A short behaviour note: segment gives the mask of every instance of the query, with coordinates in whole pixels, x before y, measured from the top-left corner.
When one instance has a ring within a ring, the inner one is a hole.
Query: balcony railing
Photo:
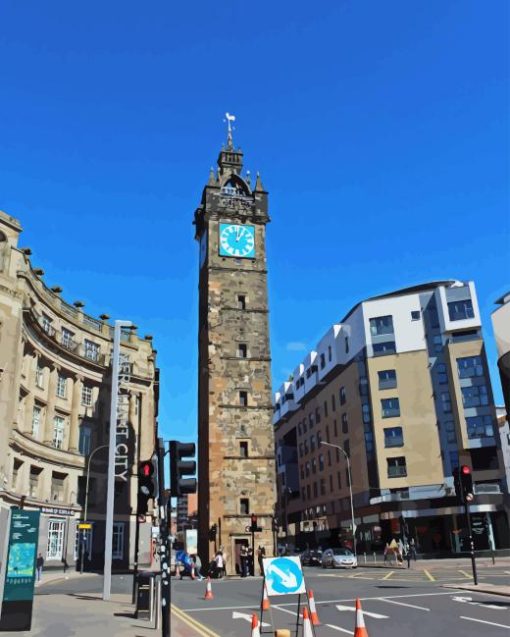
[[[388,476],[389,478],[396,477],[403,477],[407,476],[407,470],[406,466],[389,466],[388,469]]]

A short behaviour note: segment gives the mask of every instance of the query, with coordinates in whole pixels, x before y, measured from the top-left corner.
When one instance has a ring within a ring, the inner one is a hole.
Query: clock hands
[[[244,232],[244,228],[241,226],[237,226],[236,235],[236,241],[237,243],[242,236],[243,236]]]

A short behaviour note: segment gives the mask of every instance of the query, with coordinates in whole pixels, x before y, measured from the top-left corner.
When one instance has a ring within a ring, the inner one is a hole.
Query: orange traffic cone
[[[204,595],[204,599],[208,600],[210,599],[214,599],[213,592],[212,594],[212,589],[210,577],[207,578],[205,597]]]
[[[267,587],[266,589],[265,583],[263,587],[263,591],[262,610],[264,611],[269,609],[270,607],[270,603],[267,592]]]
[[[302,637],[313,637],[313,632],[311,623],[308,611],[308,607],[307,609],[306,605],[303,609],[303,630]]]
[[[320,625],[320,621],[317,613],[316,608],[314,597],[313,590],[310,590],[308,593],[310,612],[311,621],[314,626],[316,625]]]
[[[259,624],[257,615],[253,613],[252,618],[252,624],[251,637],[261,637],[260,632]]]
[[[365,625],[362,608],[361,607],[361,603],[359,598],[357,598],[356,603],[355,624],[354,637],[368,637],[368,633]]]

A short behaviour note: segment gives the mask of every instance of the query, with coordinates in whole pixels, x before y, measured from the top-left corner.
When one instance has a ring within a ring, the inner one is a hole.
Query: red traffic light
[[[471,474],[471,469],[469,466],[463,465],[462,464],[461,470],[462,474],[467,475],[467,474]]]
[[[154,472],[154,466],[152,462],[150,461],[146,461],[141,463],[140,464],[140,470],[139,472],[141,476],[146,477],[151,477]]]

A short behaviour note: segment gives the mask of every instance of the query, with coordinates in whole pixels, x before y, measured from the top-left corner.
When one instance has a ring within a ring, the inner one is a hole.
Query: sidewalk
[[[510,597],[510,586],[506,585],[498,585],[487,583],[479,583],[478,585],[470,584],[448,584],[441,586],[444,588],[469,591],[485,593],[489,593],[495,595],[499,595],[503,596]]]
[[[411,560],[411,568],[421,570],[430,570],[435,568],[454,569],[464,569],[471,566],[471,562],[470,558],[422,559],[418,558],[417,560]],[[358,555],[358,567],[395,569],[396,568],[407,568],[407,560],[402,564],[395,564],[394,560],[386,562],[382,561],[374,561],[367,554],[367,563],[364,562],[363,554]],[[476,563],[479,567],[486,568],[506,568],[510,567],[510,557],[497,557],[494,565],[490,557],[476,557]]]
[[[161,628],[154,630],[148,621],[134,618],[134,606],[131,602],[131,594],[113,594],[110,601],[103,601],[99,593],[86,594],[72,593],[61,595],[35,595],[31,631],[17,632],[2,632],[7,637],[150,637],[158,637],[161,633]],[[181,617],[181,610],[178,616],[172,611],[171,622],[171,637],[194,637],[207,634]],[[207,635],[212,636],[212,632],[208,631]]]

